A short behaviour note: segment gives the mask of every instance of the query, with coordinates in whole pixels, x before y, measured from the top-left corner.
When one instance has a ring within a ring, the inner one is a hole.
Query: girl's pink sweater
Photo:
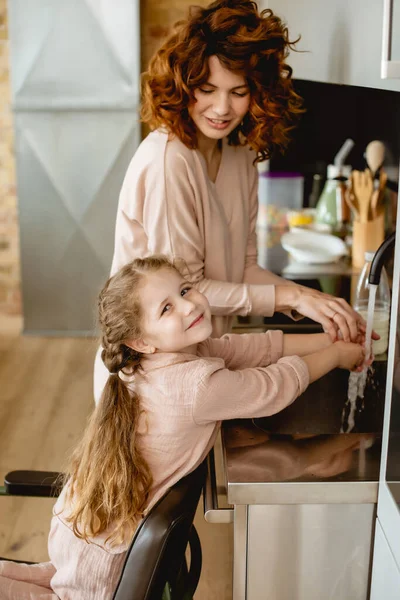
[[[209,339],[198,345],[197,355],[177,353],[156,353],[143,360],[143,371],[127,382],[128,386],[137,388],[144,411],[139,427],[139,437],[143,452],[153,474],[154,482],[148,509],[176,482],[199,465],[213,445],[222,420],[266,416],[278,412],[293,402],[305,389],[309,382],[308,370],[304,361],[298,356],[282,357],[283,335],[281,331],[270,331],[264,334],[226,335],[218,339]],[[95,539],[96,545],[87,543],[75,537],[62,518],[69,513],[62,494],[55,505],[54,512],[59,514],[53,517],[49,539],[49,551],[51,562],[39,567],[42,578],[38,583],[35,570],[24,565],[0,565],[0,599],[13,600],[59,598],[66,600],[105,600],[110,598],[118,580],[129,541],[111,549],[104,544],[107,533]]]

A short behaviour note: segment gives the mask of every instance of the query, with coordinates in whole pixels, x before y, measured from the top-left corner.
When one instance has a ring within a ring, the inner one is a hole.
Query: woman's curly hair
[[[255,2],[238,0],[219,0],[204,8],[192,6],[188,19],[176,23],[172,34],[152,58],[147,72],[143,74],[143,90],[142,119],[152,129],[162,127],[174,134],[189,148],[197,148],[196,127],[189,115],[188,107],[195,102],[194,90],[206,83],[209,76],[208,57],[216,55],[224,67],[244,77],[250,89],[250,104],[248,112],[239,126],[228,135],[230,145],[249,145],[257,154],[256,163],[269,158],[275,149],[284,149],[288,144],[289,134],[302,110],[302,100],[293,89],[291,67],[285,63],[289,51],[298,40],[290,41],[287,27],[269,8],[259,13]]]

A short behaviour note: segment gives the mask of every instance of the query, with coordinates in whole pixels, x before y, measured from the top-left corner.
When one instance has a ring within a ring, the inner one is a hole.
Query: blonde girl
[[[48,597],[79,600],[105,600],[110,598],[117,582],[130,541],[141,519],[153,505],[172,485],[199,465],[212,447],[223,419],[266,416],[278,412],[294,401],[310,383],[336,367],[349,369],[360,368],[364,358],[363,347],[358,343],[340,341],[333,343],[328,334],[283,335],[281,331],[269,331],[264,334],[226,335],[220,338],[211,338],[212,327],[210,306],[205,296],[186,280],[173,264],[161,255],[134,260],[109,279],[99,297],[99,318],[102,331],[102,358],[109,374],[100,402],[93,413],[81,442],[75,451],[66,474],[66,484],[55,506],[49,539],[49,553],[51,560],[45,567]],[[14,587],[10,585],[8,598],[22,598],[21,586],[33,585],[23,575],[23,565],[13,565]],[[7,581],[3,567],[2,589],[7,589]]]

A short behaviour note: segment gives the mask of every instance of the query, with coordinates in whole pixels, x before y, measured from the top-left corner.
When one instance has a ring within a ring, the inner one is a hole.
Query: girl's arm
[[[361,345],[357,344],[341,342],[332,343],[331,339],[327,333],[319,334],[285,334],[283,337],[283,356],[289,356],[295,354],[302,357],[306,363],[308,368],[310,379],[310,383],[318,379],[336,367],[348,368],[350,370],[358,366],[364,357],[364,352]]]
[[[333,369],[337,367],[347,368],[351,370],[359,365],[364,357],[364,352],[361,345],[357,344],[341,342],[332,343],[329,335],[325,333],[319,334],[285,334],[283,337],[283,356],[289,356],[294,354],[302,357],[308,368],[310,379],[310,383],[318,379]]]
[[[278,362],[265,367],[249,368],[237,370],[231,370],[224,368],[219,361],[214,361],[205,365],[206,372],[201,376],[192,379],[198,382],[193,408],[193,417],[196,423],[200,424],[230,419],[260,417],[275,414],[290,405],[307,387],[309,383],[309,374],[307,365],[302,358],[295,356],[281,358]]]
[[[332,342],[330,336],[326,333],[320,333],[316,334],[284,334],[283,339],[283,356],[289,356],[293,355],[304,356],[332,346]]]
[[[259,417],[275,414],[290,405],[307,387],[309,383],[314,381],[336,367],[351,369],[362,363],[365,354],[361,345],[339,341],[324,349],[302,357],[296,356],[289,356],[279,359],[277,363],[265,367],[249,368],[234,371],[221,367],[219,362],[210,363],[204,367],[208,370],[200,377],[193,408],[193,418],[197,423],[217,421],[229,419]]]
[[[198,345],[198,355],[202,356],[223,358],[226,368],[233,370],[243,369],[251,367],[264,367],[276,362],[283,356],[283,341],[284,337],[282,331],[278,330],[271,330],[264,333],[232,334],[226,334],[220,338],[210,338]]]
[[[302,357],[307,366],[309,375],[310,383],[320,378],[336,367],[352,370],[360,368],[363,363],[365,356],[364,348],[360,344],[356,344],[342,341],[339,341],[321,350],[306,355]]]
[[[311,383],[322,377],[335,368],[339,366],[339,361],[338,352],[335,344],[331,344],[330,346],[318,351],[303,356],[303,359],[307,366],[309,374],[309,379]]]

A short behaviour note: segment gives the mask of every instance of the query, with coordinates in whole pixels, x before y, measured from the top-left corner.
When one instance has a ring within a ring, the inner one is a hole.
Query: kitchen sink
[[[254,420],[257,425],[271,432],[279,434],[334,434],[342,431],[347,432],[348,407],[346,408],[349,374],[348,370],[336,369],[309,385],[305,392],[288,407],[275,415]],[[382,433],[386,382],[387,358],[385,354],[376,359],[369,369],[364,398],[358,398],[355,416],[355,425],[351,432],[366,433],[371,432]],[[253,332],[261,332],[270,329],[280,329],[285,333],[317,333],[322,332],[321,326],[317,323],[308,319],[295,322],[287,316],[276,312],[273,317],[267,318],[249,316],[238,318],[234,329],[235,333]]]
[[[275,415],[254,420],[257,425],[268,431],[279,434],[335,434],[342,431],[347,432],[347,419],[349,410],[346,406],[349,372],[342,369],[335,369],[315,382],[311,383],[304,393],[300,396],[288,407]],[[364,398],[357,398],[357,408],[355,414],[355,425],[352,431],[362,433],[373,432],[382,433],[386,380],[386,372],[387,364],[386,360],[376,360],[369,370]]]

